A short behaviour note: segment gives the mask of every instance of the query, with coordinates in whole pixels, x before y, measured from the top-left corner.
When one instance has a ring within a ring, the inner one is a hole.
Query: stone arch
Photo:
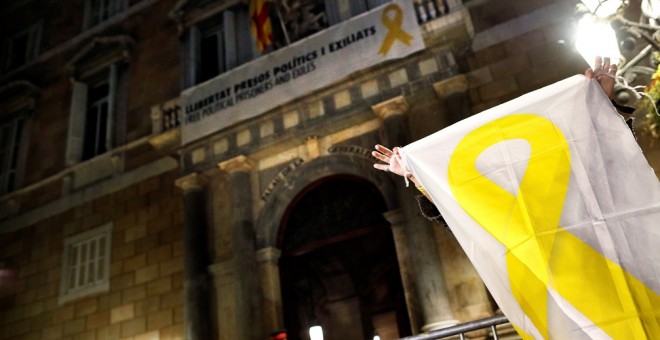
[[[317,158],[296,168],[293,172],[289,174],[288,185],[281,185],[270,194],[267,202],[257,218],[256,229],[257,249],[268,247],[277,248],[277,238],[282,219],[290,204],[299,193],[309,185],[325,177],[339,175],[345,175],[354,176],[365,180],[377,188],[383,197],[388,210],[393,210],[400,207],[392,177],[381,171],[374,170],[372,162],[362,156],[351,154],[338,153]]]

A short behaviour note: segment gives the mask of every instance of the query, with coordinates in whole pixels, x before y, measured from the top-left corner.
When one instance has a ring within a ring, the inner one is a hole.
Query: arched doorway
[[[301,191],[288,207],[281,222],[277,243],[283,254],[279,263],[285,326],[291,339],[309,339],[308,330],[313,323],[322,326],[325,339],[372,339],[376,331],[383,340],[410,334],[409,323],[394,244],[389,224],[382,215],[387,209],[385,202],[378,189],[369,182],[354,176],[330,176],[314,182]]]

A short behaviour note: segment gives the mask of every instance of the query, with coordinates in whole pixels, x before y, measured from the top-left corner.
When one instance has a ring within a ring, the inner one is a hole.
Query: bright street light
[[[575,42],[575,47],[589,65],[593,66],[596,56],[610,57],[612,64],[619,64],[620,52],[618,46],[618,42],[615,33],[610,24],[590,15],[585,15],[579,20]]]
[[[317,325],[309,328],[310,339],[313,340],[323,340],[323,331],[321,326]]]
[[[616,13],[621,6],[624,1],[618,0],[581,0],[582,2],[589,11],[599,17],[602,18],[608,17]]]

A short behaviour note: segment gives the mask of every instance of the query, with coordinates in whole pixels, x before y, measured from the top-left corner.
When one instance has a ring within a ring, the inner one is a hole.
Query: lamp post
[[[624,17],[624,13],[629,4],[628,1],[616,0],[581,0],[583,5],[583,15],[579,22],[575,40],[576,47],[588,63],[592,63],[596,55],[607,56],[615,60],[619,67],[618,75],[622,75],[631,83],[647,84],[651,76],[656,70],[658,59],[651,52],[660,52],[660,28],[656,21],[660,16],[660,0],[642,0],[639,19],[635,22]],[[620,46],[623,51],[619,51]]]
[[[623,1],[617,0],[581,0],[585,7],[592,13],[598,17],[602,18],[606,18],[616,13],[622,5]]]
[[[641,130],[656,139],[660,139],[660,115],[657,110],[660,105],[660,88],[658,81],[660,58],[660,0],[640,0],[638,8],[631,7],[627,0],[582,0],[581,17],[575,39],[576,48],[588,62],[592,63],[597,55],[610,57],[618,65],[617,76],[622,76],[628,84],[636,87],[614,85],[614,99],[619,104],[637,108],[636,117],[643,117]],[[645,94],[636,89],[643,87]],[[643,96],[647,99],[640,100]],[[655,143],[651,139],[650,144]]]

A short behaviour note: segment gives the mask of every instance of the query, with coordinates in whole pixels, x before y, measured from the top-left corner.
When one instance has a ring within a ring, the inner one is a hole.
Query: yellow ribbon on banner
[[[574,235],[560,227],[559,223],[569,182],[571,165],[568,143],[560,130],[546,118],[531,114],[514,114],[490,122],[472,131],[459,142],[449,161],[449,185],[457,201],[468,214],[507,249],[506,262],[512,294],[524,312],[544,338],[553,337],[548,327],[548,291],[550,287],[595,325],[614,339],[660,339],[660,296],[643,283]],[[481,174],[475,166],[477,158],[488,148],[500,142],[514,139],[526,140],[532,148],[525,173],[515,196]],[[516,327],[525,340],[533,338]]]
[[[395,4],[390,4],[385,7],[382,14],[381,21],[388,31],[380,48],[378,53],[384,56],[387,54],[396,40],[400,40],[405,45],[409,46],[413,37],[402,29],[403,17],[403,12],[399,5]],[[390,17],[392,12],[393,14],[393,18]]]

